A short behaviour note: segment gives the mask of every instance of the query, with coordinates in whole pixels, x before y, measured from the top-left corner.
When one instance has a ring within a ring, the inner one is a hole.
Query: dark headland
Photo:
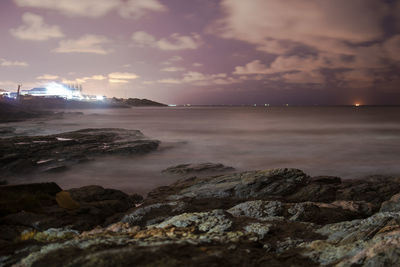
[[[89,101],[71,100],[63,98],[57,98],[31,97],[30,96],[26,97],[21,96],[19,100],[0,97],[0,123],[8,122],[21,121],[25,120],[53,114],[52,110],[59,109],[57,110],[64,109],[68,110],[71,109],[96,109],[119,108],[144,107],[165,107],[168,105],[146,99],[130,98],[126,99],[118,98],[105,99],[100,101]]]
[[[176,175],[177,182],[153,190],[144,197],[136,194],[129,195],[121,191],[94,185],[71,189],[60,188],[55,182],[15,185],[12,179],[27,172],[36,174],[66,171],[71,165],[82,164],[103,155],[139,156],[156,150],[160,141],[146,138],[139,130],[107,129],[88,129],[47,136],[19,136],[0,139],[0,157],[2,181],[9,184],[0,186],[0,266],[321,266],[396,266],[400,261],[400,177],[376,176],[355,180],[343,180],[338,177],[326,176],[312,177],[298,169],[273,169],[238,172],[231,168],[218,163],[186,164],[171,167],[163,171],[164,175]]]

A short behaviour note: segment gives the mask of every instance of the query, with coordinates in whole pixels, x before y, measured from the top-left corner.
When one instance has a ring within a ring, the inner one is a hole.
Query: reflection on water
[[[190,108],[143,108],[100,110],[81,110],[84,114],[66,114],[63,118],[15,123],[10,123],[19,133],[33,135],[50,134],[92,127],[115,127],[140,130],[150,138],[162,140],[163,144],[160,151],[143,156],[128,158],[101,158],[93,162],[75,167],[64,174],[36,177],[36,181],[54,180],[65,188],[76,187],[89,184],[97,184],[121,189],[128,192],[145,192],[159,185],[164,185],[173,182],[175,178],[162,176],[159,171],[171,165],[192,162],[219,162],[243,170],[283,167],[293,167],[302,169],[312,175],[335,175],[347,178],[375,174],[400,174],[400,107],[227,107],[192,107]]]

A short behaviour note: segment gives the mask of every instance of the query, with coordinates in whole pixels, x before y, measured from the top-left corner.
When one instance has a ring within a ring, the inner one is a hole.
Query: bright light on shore
[[[362,104],[359,103],[355,103],[354,106],[358,107]]]
[[[98,95],[96,96],[96,100],[100,101],[104,100],[104,96]]]

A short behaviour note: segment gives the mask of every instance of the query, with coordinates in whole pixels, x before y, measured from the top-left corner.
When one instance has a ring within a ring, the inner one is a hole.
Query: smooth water
[[[355,178],[375,174],[400,174],[400,107],[219,107],[153,108],[142,108],[102,110],[80,110],[85,115],[67,114],[58,119],[39,119],[31,121],[7,124],[17,128],[18,134],[43,135],[94,127],[98,128],[111,127],[141,130],[147,137],[163,141],[160,150],[144,156],[101,158],[87,164],[76,166],[62,174],[45,175],[34,178],[34,181],[54,181],[64,188],[77,187],[90,184],[97,184],[130,192],[144,193],[155,187],[173,182],[176,178],[163,176],[159,173],[167,167],[181,163],[218,162],[243,170],[263,169],[283,167],[299,168],[312,175],[333,175],[345,178]],[[24,178],[19,182],[27,182]]]

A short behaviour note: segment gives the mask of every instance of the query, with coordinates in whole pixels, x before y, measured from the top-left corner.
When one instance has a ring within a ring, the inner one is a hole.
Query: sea
[[[147,138],[161,140],[161,145],[157,151],[145,155],[126,157],[101,157],[91,162],[75,166],[63,173],[19,178],[18,183],[53,181],[65,189],[94,184],[122,190],[128,193],[135,192],[145,194],[156,187],[173,183],[178,178],[161,174],[162,169],[179,164],[212,162],[234,167],[239,171],[268,169],[273,168],[298,168],[312,176],[328,175],[341,177],[344,179],[361,178],[373,175],[400,175],[400,107],[364,106],[323,107],[319,106],[307,107],[231,107],[193,106],[191,107],[137,107],[126,109],[68,110],[63,115],[52,118],[41,118],[23,122],[10,123],[2,126],[11,126],[16,128],[16,132],[21,135],[45,135],[70,131],[86,128],[120,128],[140,130]]]

